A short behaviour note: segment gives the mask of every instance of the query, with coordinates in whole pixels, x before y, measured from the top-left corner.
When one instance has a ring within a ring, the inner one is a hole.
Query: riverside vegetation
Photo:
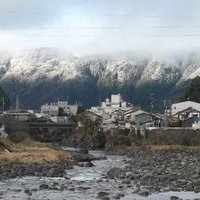
[[[25,176],[38,176],[59,177],[63,177],[65,174],[65,169],[70,168],[72,164],[69,160],[69,156],[68,153],[59,150],[55,150],[48,147],[47,144],[44,144],[30,140],[31,139],[26,139],[20,142],[16,143],[12,141],[8,138],[4,138],[4,139],[0,141],[0,180],[10,178]],[[5,148],[8,152],[5,152]]]
[[[71,162],[69,160],[69,153],[53,148],[47,144],[38,142],[31,140],[28,134],[28,128],[25,123],[17,121],[15,118],[9,116],[5,116],[0,119],[4,124],[6,133],[8,133],[8,137],[0,140],[0,179],[14,178],[18,176],[41,176],[60,177],[65,175],[64,171],[71,166]]]

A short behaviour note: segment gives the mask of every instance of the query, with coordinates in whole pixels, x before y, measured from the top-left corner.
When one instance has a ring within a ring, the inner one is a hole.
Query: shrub
[[[0,145],[1,147],[5,147],[5,144],[3,140],[0,140]]]
[[[128,136],[128,135],[130,131],[129,129],[118,129],[117,132],[117,134],[121,135]]]
[[[114,135],[108,134],[106,138],[107,140],[107,145],[110,144],[112,144],[112,147],[116,147],[117,148],[116,146],[124,146],[128,147],[126,146],[131,146],[130,142],[130,138],[126,136],[122,135],[112,134]]]
[[[23,141],[28,138],[28,137],[27,133],[23,132],[17,132],[13,133],[13,134],[9,136],[10,140],[16,143]]]
[[[174,130],[168,129],[170,130],[156,130],[149,132],[148,137],[146,142],[149,144],[154,145],[178,145],[189,146],[193,146],[200,145],[200,132],[192,130],[185,130],[187,129],[179,130]]]

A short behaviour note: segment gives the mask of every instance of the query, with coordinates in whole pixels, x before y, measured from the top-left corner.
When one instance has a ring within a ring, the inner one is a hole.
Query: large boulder
[[[94,149],[100,149],[104,148],[104,147],[106,143],[106,138],[105,134],[100,132],[101,133],[97,133],[92,139],[92,142]]]

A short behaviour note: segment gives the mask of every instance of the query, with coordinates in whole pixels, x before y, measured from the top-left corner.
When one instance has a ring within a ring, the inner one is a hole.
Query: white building
[[[111,101],[107,98],[104,103],[103,101],[101,104],[101,107],[92,107],[91,110],[92,112],[99,113],[112,113],[112,112],[120,110],[125,111],[130,109],[131,108],[132,108],[130,104],[129,105],[125,102],[127,101],[123,101],[120,94],[116,95],[111,95]]]
[[[176,113],[180,112],[187,109],[188,108],[194,109],[200,111],[200,103],[198,103],[191,101],[186,101],[177,103],[171,105],[171,114],[172,116],[176,115]]]
[[[77,104],[71,105],[68,104],[68,101],[58,101],[58,107],[62,107],[64,111],[65,112],[69,113],[73,115],[76,115],[78,107],[78,105]]]
[[[58,103],[49,104],[43,105],[41,107],[41,113],[49,114],[53,115],[57,115],[58,113],[59,107],[63,108],[64,112],[74,115],[76,115],[78,107],[78,105],[77,104],[73,105],[69,105],[68,102],[69,101],[58,101]]]
[[[45,104],[47,105],[42,105],[41,108],[41,113],[49,114],[56,115],[58,114],[58,105],[56,104]]]

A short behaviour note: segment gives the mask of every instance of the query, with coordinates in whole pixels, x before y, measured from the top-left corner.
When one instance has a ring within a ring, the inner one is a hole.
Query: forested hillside
[[[180,102],[189,100],[192,101],[200,103],[200,78],[198,75],[197,77],[191,80],[191,82],[186,88],[184,92],[180,98],[179,100]]]
[[[10,109],[10,100],[8,96],[2,88],[0,85],[0,111],[4,110],[2,109],[6,110]],[[3,105],[4,102],[4,107]]]
[[[58,99],[65,100],[69,97],[69,103],[82,102],[83,106],[87,108],[98,105],[99,101],[103,101],[111,95],[121,93],[124,101],[139,105],[144,109],[149,110],[150,100],[150,93],[153,93],[154,103],[154,111],[163,110],[163,99],[170,99],[172,103],[177,101],[192,78],[200,74],[200,70],[199,66],[200,60],[200,53],[196,52],[187,52],[187,51],[164,55],[153,55],[146,52],[132,52],[132,51],[112,53],[104,55],[94,55],[78,57],[58,49],[52,49],[43,48],[23,51],[13,54],[9,54],[5,52],[0,52],[0,84],[9,96],[13,107],[15,107],[16,96],[19,95],[20,108],[25,109],[39,109],[42,104],[57,102]]]

